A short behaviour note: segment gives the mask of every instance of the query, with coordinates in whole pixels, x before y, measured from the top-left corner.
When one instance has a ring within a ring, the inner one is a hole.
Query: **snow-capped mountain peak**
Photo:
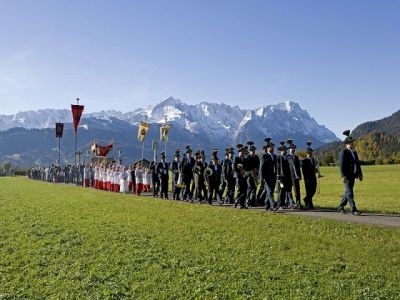
[[[287,101],[273,105],[265,105],[253,110],[244,110],[236,106],[231,106],[221,103],[202,102],[198,104],[188,104],[171,96],[155,105],[151,105],[143,109],[136,109],[130,112],[122,112],[114,110],[96,112],[88,114],[84,113],[81,122],[86,125],[85,119],[94,119],[103,120],[110,124],[116,119],[134,126],[147,117],[147,122],[160,124],[166,121],[171,124],[175,130],[185,130],[190,133],[206,137],[211,141],[216,141],[220,142],[224,140],[231,142],[242,141],[250,138],[263,141],[266,135],[272,136],[274,139],[287,137],[287,135],[312,138],[321,143],[329,142],[337,139],[335,135],[325,127],[320,125],[309,115],[307,111],[302,109],[298,103],[291,101]],[[13,127],[34,128],[53,128],[55,122],[61,122],[68,123],[72,122],[71,112],[67,109],[63,110],[44,109],[44,110],[21,112],[10,116],[0,115],[0,130],[6,130]]]

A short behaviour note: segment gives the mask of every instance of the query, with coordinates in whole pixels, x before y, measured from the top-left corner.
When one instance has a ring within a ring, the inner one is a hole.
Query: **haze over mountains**
[[[228,146],[253,140],[260,149],[262,147],[264,138],[270,136],[276,142],[282,139],[294,138],[299,147],[304,147],[306,141],[311,138],[316,146],[338,140],[335,134],[324,126],[319,124],[304,110],[295,102],[289,101],[273,105],[266,105],[253,110],[247,110],[224,104],[202,102],[196,105],[187,104],[178,99],[171,97],[157,104],[129,112],[120,112],[112,110],[87,114],[83,113],[79,129],[78,147],[84,154],[93,140],[104,143],[114,140],[116,144],[115,154],[117,150],[121,150],[123,159],[128,160],[138,159],[141,155],[141,145],[137,140],[137,124],[147,116],[149,122],[153,124],[146,139],[146,157],[151,158],[151,140],[159,140],[159,124],[166,122],[172,124],[169,141],[167,145],[167,153],[172,154],[177,147],[183,149],[186,144],[190,144],[194,149],[203,149],[207,152],[216,147],[222,150]],[[18,165],[29,165],[55,162],[58,143],[55,138],[54,131],[55,122],[66,122],[64,135],[62,142],[62,161],[73,162],[73,143],[72,118],[70,109],[61,110],[43,109],[44,110],[22,112],[12,115],[0,115],[0,160],[8,159]]]

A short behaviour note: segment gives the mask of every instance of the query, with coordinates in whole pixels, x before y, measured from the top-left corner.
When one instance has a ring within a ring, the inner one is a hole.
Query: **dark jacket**
[[[342,177],[345,177],[349,179],[352,178],[358,178],[362,176],[362,172],[358,156],[356,151],[353,151],[354,156],[353,158],[352,151],[346,148],[340,153],[339,160],[340,172]]]
[[[169,164],[166,162],[159,162],[156,169],[159,177],[160,179],[164,179],[164,180],[169,178],[169,171],[168,173],[169,168]]]
[[[261,179],[274,178],[276,177],[277,173],[277,156],[274,154],[264,153],[261,158],[259,168],[259,176]]]
[[[225,179],[230,178],[232,178],[234,174],[233,164],[232,160],[227,158],[228,159],[224,159],[222,168],[222,172]]]
[[[184,177],[193,178],[193,168],[195,164],[195,159],[192,157],[188,158],[186,157],[181,161],[180,165],[180,169]]]
[[[316,163],[314,158],[309,158],[307,157],[302,160],[301,168],[302,168],[303,177],[305,181],[314,180],[316,179]]]

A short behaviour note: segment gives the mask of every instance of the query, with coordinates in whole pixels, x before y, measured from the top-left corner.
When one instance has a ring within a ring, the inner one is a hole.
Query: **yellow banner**
[[[168,137],[170,128],[170,125],[162,125],[160,128],[160,139],[162,142],[166,142],[168,141]]]
[[[150,124],[142,121],[141,120],[138,132],[138,140],[142,142],[144,140],[147,133],[150,127]]]

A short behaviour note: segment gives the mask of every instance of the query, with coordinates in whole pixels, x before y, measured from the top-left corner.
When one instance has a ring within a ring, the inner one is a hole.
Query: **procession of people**
[[[278,211],[284,209],[314,209],[314,197],[317,190],[319,167],[318,163],[314,157],[314,150],[310,141],[307,142],[306,157],[300,159],[296,152],[297,147],[293,139],[280,142],[275,153],[275,144],[271,138],[265,138],[262,150],[258,153],[253,141],[226,148],[222,159],[218,157],[219,149],[213,149],[209,161],[204,150],[193,151],[188,144],[183,151],[176,149],[173,161],[167,163],[165,152],[161,152],[159,160],[153,160],[149,165],[145,165],[143,160],[128,166],[116,163],[98,162],[83,165],[66,167],[62,169],[55,165],[45,168],[32,168],[29,173],[30,178],[54,182],[72,183],[83,186],[116,193],[130,193],[139,196],[144,194],[165,199],[169,199],[171,195],[173,200],[221,205],[230,204],[243,209],[259,206],[263,206],[268,211]],[[345,205],[349,203],[352,213],[356,215],[360,214],[355,205],[353,188],[355,179],[363,180],[361,168],[354,146],[355,139],[350,135],[350,131],[346,130],[345,148],[340,155],[340,171],[345,189],[338,211],[343,214]],[[301,200],[301,181],[304,182],[305,195]]]

